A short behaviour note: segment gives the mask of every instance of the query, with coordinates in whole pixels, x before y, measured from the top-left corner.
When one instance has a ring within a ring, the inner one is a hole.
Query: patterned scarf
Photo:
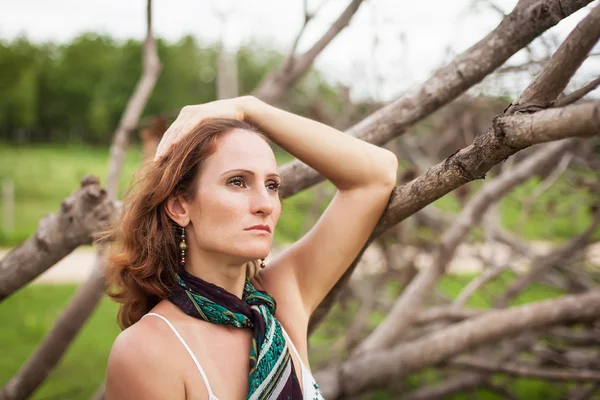
[[[246,279],[242,300],[220,287],[205,281],[182,270],[177,277],[179,284],[168,299],[188,315],[216,324],[228,324],[240,328],[252,328],[253,334],[249,363],[250,369],[248,399],[297,400],[303,399],[301,389],[280,323],[275,318],[276,301],[267,293],[257,289]]]

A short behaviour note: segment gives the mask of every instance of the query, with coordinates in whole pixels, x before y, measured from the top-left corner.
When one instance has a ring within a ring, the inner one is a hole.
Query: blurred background
[[[132,128],[125,129],[128,143],[117,186],[120,199],[138,168],[153,153],[162,134],[183,106],[251,93],[283,108],[346,130],[399,98],[416,93],[433,74],[489,34],[518,3],[510,0],[466,0],[422,2],[326,0],[312,1],[173,0],[153,2],[152,33],[161,68]],[[85,174],[95,175],[106,186],[111,142],[143,71],[142,55],[147,33],[146,1],[0,1],[0,259],[36,233],[41,217],[58,212],[62,201],[78,189]],[[598,288],[600,260],[597,225],[599,140],[595,137],[562,154],[491,205],[483,217],[486,222],[470,231],[436,284],[426,305],[454,304],[460,298],[461,310],[485,310],[503,306],[517,306]],[[444,196],[384,233],[369,247],[335,306],[309,339],[312,371],[318,371],[341,361],[384,320],[393,304],[417,273],[433,263],[431,255],[446,229],[487,182],[477,179]],[[470,145],[527,86],[569,34],[598,2],[590,3],[553,26],[451,102],[411,124],[405,133],[384,145],[398,154],[401,169],[399,185],[409,182],[460,149]],[[89,244],[77,248],[29,284],[0,302],[0,387],[7,386],[46,337],[80,285],[92,275],[97,251]],[[600,398],[600,327],[597,321],[575,328],[589,336],[584,346],[574,346],[571,333],[545,339],[529,349],[538,366],[585,370],[591,374],[589,380],[542,378],[495,370],[442,396],[409,397],[413,398],[486,399],[537,399]],[[88,399],[100,394],[110,347],[119,331],[116,321],[117,305],[105,296],[44,381],[28,397],[39,399]],[[332,185],[321,182],[286,199],[275,237],[275,253],[299,238],[313,225],[335,192]],[[372,399],[403,398],[459,376],[460,366],[432,365],[356,397]],[[573,92],[600,77],[600,47],[596,44],[563,93]],[[525,149],[491,171],[489,178],[498,177],[532,154],[534,149]],[[559,251],[562,258],[514,289],[542,258]],[[441,322],[407,332],[407,340],[421,337],[449,323]],[[490,224],[510,236],[512,243],[496,239],[485,229]],[[276,147],[280,166],[294,159]],[[589,91],[584,100],[598,101],[600,92]],[[564,250],[583,234],[583,243]],[[518,252],[516,242],[527,246],[528,252]],[[18,398],[3,392],[0,399]]]

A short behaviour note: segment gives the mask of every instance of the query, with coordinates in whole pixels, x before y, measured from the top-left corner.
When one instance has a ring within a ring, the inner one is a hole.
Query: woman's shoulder
[[[160,321],[154,321],[153,318],[144,318],[124,330],[118,335],[113,344],[109,358],[109,367],[120,367],[137,368],[142,365],[164,363],[167,352],[165,329],[159,325]]]
[[[151,392],[153,396],[166,392],[170,395],[180,389],[175,374],[177,370],[173,358],[170,353],[170,337],[166,334],[169,327],[160,325],[161,321],[156,321],[152,318],[144,318],[120,333],[113,344],[109,357],[107,371],[107,393],[111,392],[126,398],[144,395],[145,399]]]

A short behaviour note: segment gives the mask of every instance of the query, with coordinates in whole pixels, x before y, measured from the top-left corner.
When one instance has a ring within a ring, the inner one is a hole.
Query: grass
[[[77,285],[30,285],[0,303],[0,321],[3,321],[3,327],[0,331],[0,388],[4,385],[20,368],[48,332],[59,314],[75,292]],[[89,399],[104,379],[107,360],[112,343],[120,331],[115,318],[118,305],[105,298],[74,342],[64,358],[32,398],[37,399]]]
[[[80,146],[53,146],[47,145],[19,146],[0,144],[0,182],[10,181],[14,182],[15,201],[14,232],[0,231],[0,246],[12,246],[18,244],[35,232],[40,218],[46,214],[56,212],[62,200],[79,188],[81,179],[85,174],[97,175],[104,185],[106,178],[109,149]],[[120,184],[120,193],[123,193],[141,161],[141,150],[134,146],[127,154]]]

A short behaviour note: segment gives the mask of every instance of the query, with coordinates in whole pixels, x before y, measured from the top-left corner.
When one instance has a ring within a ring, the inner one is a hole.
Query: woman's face
[[[267,142],[257,134],[246,130],[236,129],[220,136],[216,151],[208,158],[200,169],[196,196],[193,202],[188,204],[188,210],[196,244],[201,251],[214,252],[231,255],[238,258],[240,262],[266,257],[271,249],[275,227],[280,216],[281,208],[278,192],[280,183],[275,156]]]

